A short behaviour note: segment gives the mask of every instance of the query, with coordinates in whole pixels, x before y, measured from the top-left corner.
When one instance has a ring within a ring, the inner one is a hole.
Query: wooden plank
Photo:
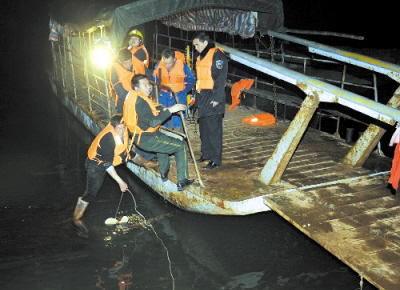
[[[303,191],[298,190],[277,192],[265,198],[265,203],[294,225],[300,230],[325,248],[377,287],[383,289],[398,289],[400,282],[400,198],[389,194],[384,177],[369,177],[341,182],[334,185],[318,187]]]

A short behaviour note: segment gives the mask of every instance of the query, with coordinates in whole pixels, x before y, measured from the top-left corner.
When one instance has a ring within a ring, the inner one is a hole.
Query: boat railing
[[[230,63],[238,68],[228,71],[228,86],[230,87],[236,82],[245,78],[250,78],[254,79],[254,84],[252,88],[242,90],[247,93],[246,98],[241,100],[240,105],[243,105],[260,109],[274,113],[279,112],[285,123],[287,118],[291,119],[293,110],[290,108],[299,108],[302,101],[302,97],[292,100],[296,95],[291,91],[270,79],[267,75],[259,75],[256,71],[243,73],[240,63]],[[281,65],[293,66],[293,59],[297,66],[297,70],[305,74],[312,70],[309,67],[317,62],[324,64],[330,64],[341,71],[336,78],[331,78],[312,76],[315,78],[333,84],[340,85],[341,88],[350,86],[354,88],[372,90],[377,100],[377,81],[374,76],[362,83],[358,83],[348,77],[346,80],[346,71],[349,76],[349,67],[335,60],[312,57],[305,55],[292,55],[284,52],[278,53],[272,47],[268,48],[261,40],[256,45],[256,50],[241,46],[240,51],[260,57],[266,57],[276,60]],[[165,31],[161,32],[160,26],[156,24],[155,32],[153,35],[153,62],[158,62],[160,58],[163,49],[168,48],[184,52],[182,48],[189,46],[191,48],[191,38],[188,31],[180,31],[181,37],[176,37],[180,32],[173,31],[171,36],[170,28],[164,28]],[[336,110],[324,110],[319,108],[315,113],[318,117],[313,126],[317,126],[321,128],[326,116],[330,120],[336,120],[336,128],[335,136],[340,137],[339,131],[341,119],[346,119],[365,127],[364,121],[353,118]],[[262,50],[259,49],[260,43],[267,48],[266,53],[262,56]],[[194,53],[190,49],[190,66],[194,57]],[[240,46],[234,42],[234,37],[232,37],[232,47]]]
[[[112,96],[109,95],[108,85],[109,73],[105,67],[98,67],[93,64],[90,52],[91,48],[89,44],[91,35],[81,35],[65,34],[57,41],[52,41],[53,71],[53,78],[58,80],[62,85],[65,92],[73,94],[74,98],[79,102],[84,103],[91,113],[99,115],[107,119],[115,112],[112,105]]]
[[[229,56],[234,61],[239,62],[258,71],[269,75],[275,78],[296,86],[304,92],[306,96],[298,112],[273,153],[265,165],[260,175],[261,180],[268,184],[272,184],[279,181],[304,133],[314,113],[321,102],[337,103],[362,113],[368,116],[389,124],[393,124],[400,121],[400,112],[394,107],[385,105],[349,91],[289,69],[272,62],[268,61],[221,44],[218,44]],[[362,158],[367,158],[371,151],[375,144],[383,135],[368,140],[367,145],[355,145],[352,149],[356,152],[363,151]],[[351,156],[355,159],[343,163],[353,167],[353,161],[360,161],[362,156]],[[392,75],[397,73],[394,68]],[[388,64],[384,69],[389,70]],[[352,155],[350,151],[346,157]],[[394,94],[396,99],[398,94]]]

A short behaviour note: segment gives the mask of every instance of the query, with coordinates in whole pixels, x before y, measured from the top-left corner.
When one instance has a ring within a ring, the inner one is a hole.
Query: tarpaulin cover
[[[172,26],[187,31],[207,31],[224,32],[233,35],[239,35],[243,38],[253,37],[256,31],[257,23],[257,12],[230,9],[214,8],[207,8],[209,9],[195,10],[191,10],[161,18],[162,23],[168,26]]]
[[[103,25],[111,27],[111,31],[112,37],[116,43],[121,43],[127,34],[130,28],[158,19],[172,15],[186,12],[190,10],[198,10],[214,8],[218,8],[257,12],[257,20],[258,24],[256,29],[264,35],[268,29],[279,31],[284,25],[283,5],[281,0],[216,0],[212,1],[208,0],[142,0],[135,1],[119,0],[88,0],[84,1],[80,0],[55,0],[50,5],[50,15],[51,19],[59,24],[68,26],[72,29],[78,31],[85,31],[91,27]]]

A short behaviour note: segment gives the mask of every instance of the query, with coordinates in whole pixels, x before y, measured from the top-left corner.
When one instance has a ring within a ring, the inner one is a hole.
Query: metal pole
[[[377,103],[378,101],[378,97],[377,84],[377,80],[376,75],[377,74],[373,73],[373,82],[374,98]],[[384,156],[384,154],[381,148],[381,142],[379,141],[377,145],[377,151],[379,155]]]
[[[67,37],[68,47],[68,52],[69,58],[71,65],[71,73],[73,85],[74,94],[75,100],[77,97],[76,83],[75,74],[74,65],[72,53],[72,39],[70,35]]]
[[[111,102],[108,90],[108,85],[105,69],[106,68],[102,67],[104,80],[105,90],[105,94],[107,98],[107,102],[109,114],[109,118],[111,118],[112,114],[111,106]]]

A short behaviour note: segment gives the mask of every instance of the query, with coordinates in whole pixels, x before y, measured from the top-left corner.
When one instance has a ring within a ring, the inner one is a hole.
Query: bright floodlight
[[[102,67],[104,67],[108,65],[110,60],[110,56],[108,51],[106,49],[102,48],[99,48],[95,50],[94,53],[93,58],[94,56],[94,62],[98,65]]]

